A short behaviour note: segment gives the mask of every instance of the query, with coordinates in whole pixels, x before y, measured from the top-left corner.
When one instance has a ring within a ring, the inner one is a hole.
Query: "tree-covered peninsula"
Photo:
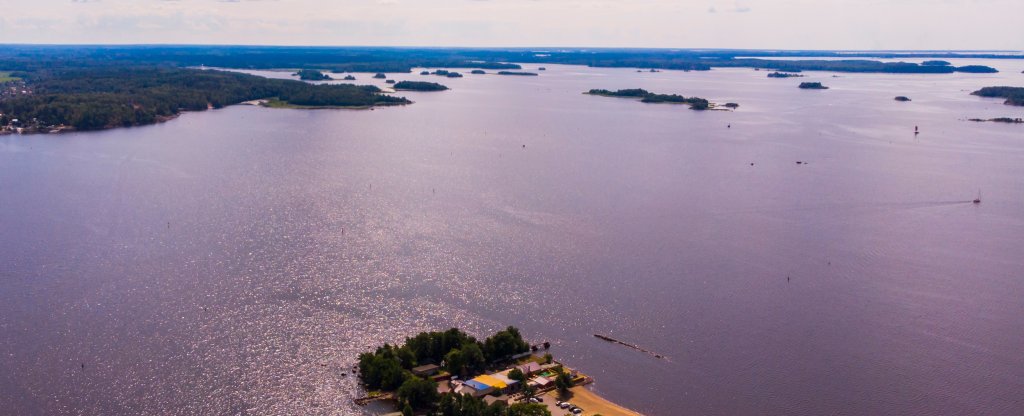
[[[1024,87],[994,86],[996,87],[985,87],[970,94],[983,97],[1006,98],[1005,104],[1019,106],[1024,106]]]
[[[423,91],[442,91],[450,89],[442,84],[432,82],[416,81],[400,81],[394,85],[394,90]]]
[[[653,93],[643,89],[621,89],[616,91],[612,91],[604,89],[592,89],[584,94],[609,97],[628,98],[636,98],[645,103],[659,103],[688,104],[692,110],[705,110],[712,107],[711,103],[706,99],[697,97],[686,97],[675,94],[661,94]]]
[[[537,75],[539,74],[530,72],[514,71],[501,71],[497,72],[498,75],[517,76],[539,76]]]
[[[455,328],[440,332],[424,332],[405,340],[403,345],[385,345],[372,352],[360,354],[358,366],[360,380],[369,391],[391,392],[401,408],[436,411],[443,415],[486,416],[551,416],[544,406],[527,403],[507,405],[502,401],[488,406],[482,398],[454,393],[439,394],[435,381],[417,370],[427,366],[467,380],[511,359],[515,355],[530,352],[530,347],[515,327],[508,327],[481,341]]]
[[[409,104],[410,100],[381,94],[378,88],[371,86],[312,84],[296,80],[271,79],[242,73],[169,67],[89,67],[31,71],[19,73],[31,87],[31,93],[0,97],[0,125],[9,126],[16,119],[24,131],[48,131],[64,129],[90,130],[155,123],[175,116],[184,111],[200,111],[260,99],[276,98],[278,102],[304,107],[364,107]]]

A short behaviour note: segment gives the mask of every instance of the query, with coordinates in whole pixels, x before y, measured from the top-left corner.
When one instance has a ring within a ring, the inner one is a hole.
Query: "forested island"
[[[40,70],[16,73],[32,86],[32,93],[0,98],[0,125],[28,132],[63,130],[67,129],[90,130],[149,124],[172,118],[183,111],[201,111],[261,99],[276,98],[278,102],[294,106],[354,108],[412,103],[406,98],[383,95],[378,88],[371,86],[312,84],[296,80],[273,79],[233,72],[164,67],[90,67],[75,69]]]
[[[705,110],[711,108],[711,104],[708,100],[697,97],[686,97],[674,94],[661,94],[653,93],[643,89],[621,89],[616,91],[612,91],[604,89],[592,89],[584,94],[609,97],[628,98],[638,98],[641,102],[648,103],[659,103],[688,104],[692,110]],[[738,103],[734,105],[738,108]]]
[[[476,75],[482,74],[486,74],[486,71],[478,69],[475,69],[471,71],[471,74],[478,74]]]
[[[904,96],[897,96],[893,99],[896,101],[903,102],[909,102],[912,100],[908,97]]]
[[[1008,105],[1020,106],[1024,106],[1024,87],[995,86],[997,87],[985,87],[970,94],[983,97],[1005,98],[1007,100],[1004,103]]]
[[[395,90],[424,91],[442,91],[450,89],[442,84],[432,82],[414,81],[400,81],[393,86]]]
[[[820,82],[803,82],[797,86],[801,89],[818,89],[820,90],[827,89],[830,87],[825,86]]]
[[[539,74],[530,72],[508,71],[501,71],[497,72],[498,75],[519,76],[539,76],[537,75]]]
[[[317,70],[307,69],[302,69],[293,75],[297,75],[302,80],[310,81],[314,81],[331,80],[331,77]]]
[[[768,74],[767,75],[768,78],[785,78],[800,77],[804,77],[804,75],[796,73],[784,72],[772,72]]]

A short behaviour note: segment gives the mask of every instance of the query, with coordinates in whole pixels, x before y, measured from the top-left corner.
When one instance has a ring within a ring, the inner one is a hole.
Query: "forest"
[[[174,116],[183,111],[198,111],[226,106],[251,100],[275,97],[290,104],[305,106],[363,107],[377,105],[397,105],[411,103],[404,98],[383,95],[378,88],[371,86],[337,85],[313,85],[301,81],[273,79],[232,72],[166,67],[90,67],[86,68],[67,68],[19,73],[34,90],[32,94],[19,95],[0,99],[0,125],[5,125],[18,118],[22,124],[34,123],[40,126],[70,126],[79,130],[92,130],[122,126],[149,124]]]

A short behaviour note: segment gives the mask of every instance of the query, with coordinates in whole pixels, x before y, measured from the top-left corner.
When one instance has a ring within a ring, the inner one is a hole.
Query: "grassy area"
[[[8,71],[0,71],[0,83],[4,83],[14,81],[20,81],[21,79],[22,78],[10,76],[12,73]]]

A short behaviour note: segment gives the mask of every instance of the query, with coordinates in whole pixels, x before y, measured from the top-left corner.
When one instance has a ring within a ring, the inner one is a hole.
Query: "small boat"
[[[980,204],[981,202],[981,194],[979,189],[977,197],[971,202],[974,204]]]

